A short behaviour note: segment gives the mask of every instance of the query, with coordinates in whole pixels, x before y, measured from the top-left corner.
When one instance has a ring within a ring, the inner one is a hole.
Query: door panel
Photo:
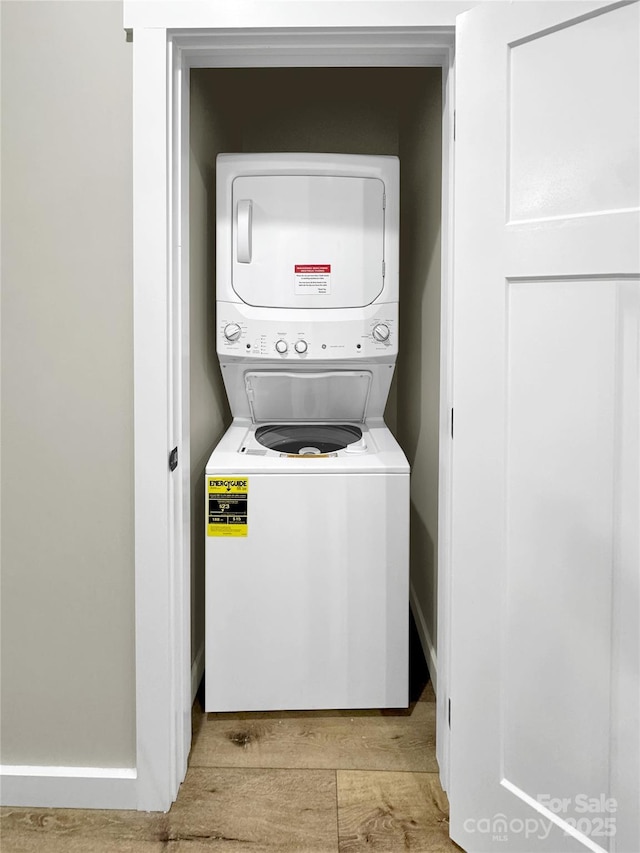
[[[504,594],[503,774],[506,780],[535,799],[539,791],[569,800],[561,816],[580,820],[582,803],[573,801],[578,792],[593,798],[609,790],[610,683],[613,586],[618,580],[619,565],[612,558],[617,543],[615,454],[622,416],[616,391],[616,374],[634,366],[620,362],[620,350],[626,343],[619,331],[627,312],[634,312],[620,297],[625,289],[637,289],[637,283],[608,281],[514,281],[508,284],[507,338],[506,543]],[[540,754],[555,756],[553,762],[540,762]]]
[[[454,336],[454,407],[450,794],[452,836],[466,851],[636,851],[640,848],[638,802],[638,601],[640,346],[638,118],[638,5],[556,3],[484,4],[460,17],[457,33]]]
[[[234,224],[233,289],[243,301],[254,306],[293,308],[339,308],[363,306],[372,303],[383,290],[384,228],[384,183],[376,178],[277,175],[238,177],[233,183]],[[252,215],[245,214],[250,205]]]
[[[572,216],[637,206],[638,170],[640,161],[637,148],[637,111],[621,109],[618,99],[610,95],[623,85],[629,104],[640,99],[637,59],[639,35],[637,8],[629,6],[524,38],[511,46],[509,52],[508,108],[509,118],[508,180],[509,220],[547,219],[556,216]],[[612,167],[608,174],[598,167],[602,151],[608,151]]]

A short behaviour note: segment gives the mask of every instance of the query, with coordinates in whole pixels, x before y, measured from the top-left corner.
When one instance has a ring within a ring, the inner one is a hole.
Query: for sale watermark
[[[616,820],[617,800],[602,794],[593,797],[583,793],[570,797],[559,797],[548,794],[539,794],[536,799],[545,812],[555,815],[559,820],[552,820],[541,813],[532,815],[526,818],[509,818],[506,814],[498,813],[490,817],[467,818],[462,825],[467,833],[490,836],[493,841],[506,842],[515,836],[521,836],[527,839],[537,838],[544,841],[551,832],[554,822],[564,831],[565,836],[574,834],[571,830],[592,839],[613,837],[616,833]]]

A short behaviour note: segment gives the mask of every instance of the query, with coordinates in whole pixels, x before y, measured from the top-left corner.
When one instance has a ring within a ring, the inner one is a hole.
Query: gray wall
[[[437,648],[437,555],[439,424],[441,251],[441,160],[442,106],[440,69],[424,69],[424,82],[414,94],[405,89],[400,122],[400,153],[402,168],[401,203],[401,262],[400,315],[402,345],[398,360],[398,438],[412,466],[411,491],[411,581],[419,611],[417,621],[422,640]]]
[[[1,762],[11,764],[125,766],[135,765],[132,358],[131,46],[125,43],[120,2],[9,2],[1,5],[2,117],[2,698]]]
[[[231,420],[216,353],[215,324],[215,161],[217,153],[234,148],[237,143],[232,134],[232,125],[224,120],[224,113],[214,109],[201,71],[193,71],[191,77],[189,240],[190,244],[190,436],[191,472],[191,596],[192,614],[191,633],[192,659],[202,665],[204,650],[204,541],[205,519],[204,492],[204,468],[211,452]]]

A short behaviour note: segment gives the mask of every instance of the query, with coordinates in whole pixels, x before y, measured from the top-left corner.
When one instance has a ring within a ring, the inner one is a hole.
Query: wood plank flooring
[[[435,754],[435,697],[429,683],[408,711],[371,711],[204,714],[197,701],[194,710],[194,734],[188,772],[176,802],[167,814],[108,811],[5,808],[0,811],[0,850],[4,853],[232,853],[357,853],[361,851],[449,853],[460,850],[448,837],[448,802],[439,784]]]
[[[363,851],[378,851],[382,853],[411,850],[427,853],[444,853],[459,848],[450,841],[448,834],[448,804],[435,773],[337,771],[338,804],[339,853],[359,853]]]
[[[438,769],[435,759],[435,702],[417,702],[409,718],[372,712],[348,712],[326,716],[318,716],[311,712],[283,718],[279,715],[260,715],[257,719],[246,713],[243,719],[221,715],[201,728],[194,740],[190,761],[191,766],[286,768],[410,771],[436,773]]]

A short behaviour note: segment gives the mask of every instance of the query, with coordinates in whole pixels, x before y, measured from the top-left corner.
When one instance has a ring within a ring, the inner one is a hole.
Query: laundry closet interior
[[[191,506],[191,601],[192,687],[197,687],[203,668],[205,632],[205,514],[202,500],[205,462],[232,420],[216,354],[216,156],[220,153],[295,152],[390,155],[400,157],[400,251],[399,348],[396,370],[384,417],[411,464],[410,577],[413,614],[433,680],[436,649],[438,490],[440,401],[442,158],[442,68],[410,67],[291,67],[287,68],[195,68],[190,71],[189,168],[189,323]]]

